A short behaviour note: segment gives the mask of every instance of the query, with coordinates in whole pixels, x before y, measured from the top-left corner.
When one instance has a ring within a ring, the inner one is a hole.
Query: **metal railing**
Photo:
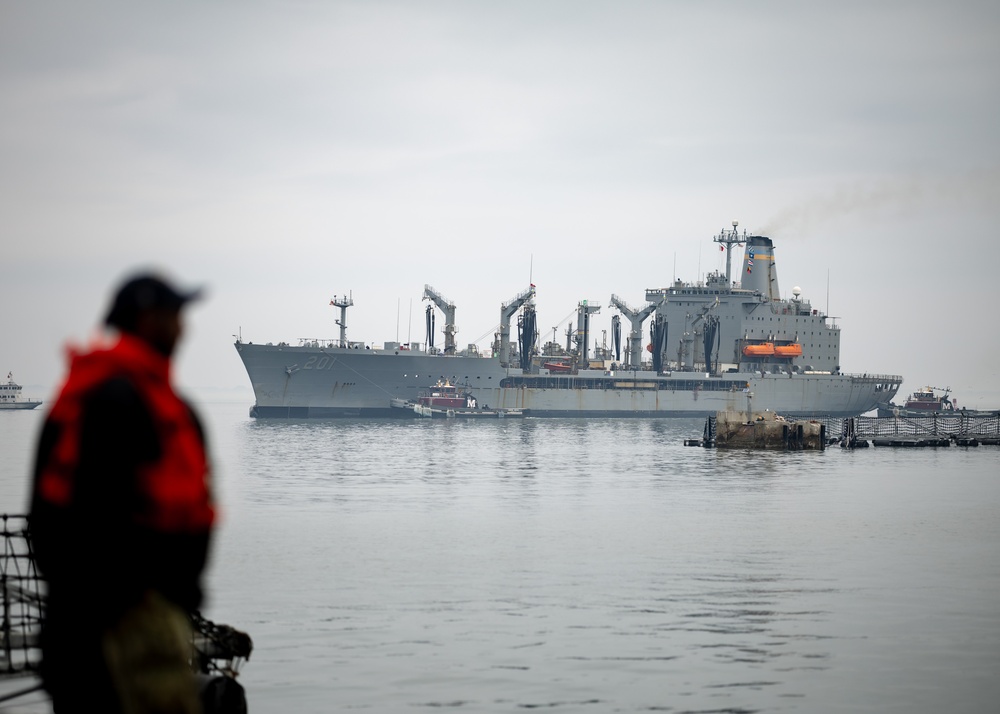
[[[0,674],[13,674],[37,671],[40,659],[39,638],[44,597],[44,586],[37,570],[28,535],[28,524],[26,516],[2,514],[0,518],[0,527],[3,539],[2,552],[0,556]]]
[[[936,414],[918,417],[870,417],[860,416],[847,419],[832,419],[825,420],[827,435],[832,438],[839,438],[845,434],[864,439],[883,437],[925,437],[1000,438],[1000,414],[978,415],[963,414],[960,410],[950,414]]]

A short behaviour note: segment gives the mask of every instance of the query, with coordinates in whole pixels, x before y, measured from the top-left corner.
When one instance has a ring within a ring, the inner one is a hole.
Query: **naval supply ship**
[[[857,416],[893,399],[903,381],[899,375],[843,373],[840,364],[840,329],[832,318],[814,308],[795,287],[791,299],[780,298],[773,242],[767,236],[740,234],[735,224],[712,239],[726,252],[726,274],[716,271],[697,283],[674,282],[670,287],[645,290],[646,305],[635,309],[613,294],[612,347],[591,345],[591,317],[600,312],[600,305],[586,300],[577,304],[576,325],[567,328],[565,345],[551,341],[538,348],[534,284],[501,306],[499,328],[488,354],[473,344],[462,350],[456,346],[455,305],[430,286],[425,286],[427,343],[384,342],[381,347],[347,340],[347,309],[354,304],[351,297],[334,298],[330,304],[340,309],[340,339],[301,339],[299,343],[255,344],[237,339],[235,344],[256,395],[249,414],[258,418],[388,417],[414,413],[392,405],[415,403],[434,384],[458,385],[482,409],[517,410],[529,417],[702,417],[720,411],[773,411],[788,417]],[[444,348],[434,348],[435,307],[444,314]],[[744,249],[738,281],[731,273],[734,247]],[[622,315],[630,327],[622,350]],[[517,337],[512,338],[511,321],[516,316]]]

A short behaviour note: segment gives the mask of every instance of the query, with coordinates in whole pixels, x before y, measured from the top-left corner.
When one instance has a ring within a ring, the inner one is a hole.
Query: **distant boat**
[[[12,372],[8,372],[7,384],[0,384],[0,410],[32,410],[43,402],[32,400],[21,398],[22,387],[13,381]]]
[[[877,412],[878,417],[889,417],[893,416],[910,418],[917,417],[926,417],[943,414],[989,415],[997,412],[997,410],[975,410],[959,409],[956,401],[949,398],[951,388],[938,388],[927,386],[914,391],[901,406],[891,402],[879,404]]]
[[[447,380],[439,381],[423,394],[418,397],[418,403],[425,406],[451,408],[476,408],[475,399],[463,389],[451,384]]]
[[[448,381],[440,381],[420,395],[416,401],[412,401],[396,398],[390,399],[390,407],[402,415],[434,418],[483,417],[503,418],[524,416],[523,411],[518,409],[489,409],[489,407],[481,407],[467,388],[453,385]]]

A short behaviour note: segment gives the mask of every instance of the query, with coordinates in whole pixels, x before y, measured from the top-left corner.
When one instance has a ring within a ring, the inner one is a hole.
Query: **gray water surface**
[[[245,404],[205,404],[223,512],[208,578],[206,616],[250,632],[256,648],[241,676],[253,712],[403,711],[712,712],[997,712],[1000,700],[1000,452],[996,447],[771,453],[717,451],[683,446],[683,440],[701,435],[702,420],[312,421],[253,421]],[[38,414],[0,414],[4,453],[24,453],[4,463],[0,494],[18,507]]]

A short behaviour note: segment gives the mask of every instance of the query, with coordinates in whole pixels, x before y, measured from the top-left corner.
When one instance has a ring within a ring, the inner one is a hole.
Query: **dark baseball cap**
[[[162,309],[180,310],[184,305],[202,296],[202,289],[181,290],[173,286],[163,277],[153,274],[139,274],[125,281],[117,292],[105,320],[105,324],[127,330],[135,327],[139,315],[149,310]]]

